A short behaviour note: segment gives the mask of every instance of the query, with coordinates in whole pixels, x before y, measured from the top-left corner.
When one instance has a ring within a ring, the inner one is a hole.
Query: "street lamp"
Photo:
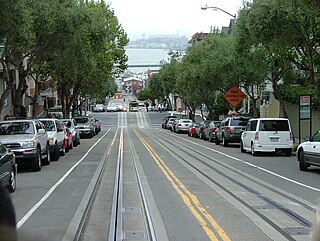
[[[211,6],[207,6],[207,5],[203,7],[201,7],[202,10],[213,9],[215,11],[219,10],[227,14],[235,19],[236,19],[236,14],[232,15],[232,14],[218,7]]]

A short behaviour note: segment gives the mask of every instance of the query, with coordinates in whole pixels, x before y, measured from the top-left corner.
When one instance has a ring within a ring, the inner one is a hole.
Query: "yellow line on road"
[[[190,211],[195,217],[203,229],[206,233],[210,240],[218,241],[218,240],[214,233],[210,228],[207,223],[202,217],[200,213],[193,207],[193,204],[206,218],[212,226],[220,236],[222,240],[226,241],[230,241],[230,239],[223,229],[221,228],[215,220],[202,206],[197,197],[189,191],[175,174],[171,170],[152,148],[135,129],[134,131],[135,133],[140,140],[146,148],[158,166],[162,171],[168,180],[172,185],[177,192],[179,194]]]

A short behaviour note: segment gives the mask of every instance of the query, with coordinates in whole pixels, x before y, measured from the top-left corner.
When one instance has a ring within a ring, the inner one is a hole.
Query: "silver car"
[[[48,136],[44,126],[39,120],[9,120],[5,121],[0,121],[0,138],[3,145],[10,150],[15,154],[16,161],[18,165],[23,164],[30,165],[33,171],[41,171],[42,163],[48,165],[50,164],[50,154],[48,142]]]
[[[183,132],[187,133],[189,128],[193,123],[194,122],[190,119],[179,119],[175,124],[174,131],[177,133]]]
[[[96,134],[95,129],[95,124],[91,118],[87,116],[81,116],[79,117],[74,117],[77,123],[77,129],[79,129],[81,137],[82,136],[87,136],[90,138],[91,138]]]

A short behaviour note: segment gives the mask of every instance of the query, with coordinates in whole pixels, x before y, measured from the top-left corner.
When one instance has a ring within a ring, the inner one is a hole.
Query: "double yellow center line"
[[[218,238],[216,237],[215,232],[219,234],[220,238],[224,241],[230,241],[229,237],[225,232],[218,224],[215,220],[201,205],[197,197],[189,191],[179,179],[158,155],[149,144],[145,141],[141,135],[134,130],[135,133],[140,140],[148,151],[158,166],[164,174],[169,182],[171,183],[173,187],[178,193],[189,210],[195,217],[204,231],[205,231],[210,240],[218,241]],[[215,231],[214,233],[213,228]]]

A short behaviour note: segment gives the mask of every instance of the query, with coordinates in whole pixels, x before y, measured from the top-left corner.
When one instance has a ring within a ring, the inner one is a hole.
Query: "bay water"
[[[170,50],[166,49],[154,49],[132,48],[126,48],[126,54],[128,57],[128,66],[129,64],[128,70],[131,72],[137,73],[146,72],[149,70],[158,70],[161,68],[159,67],[130,67],[130,65],[160,65],[161,61],[169,62],[169,56],[168,54]]]

